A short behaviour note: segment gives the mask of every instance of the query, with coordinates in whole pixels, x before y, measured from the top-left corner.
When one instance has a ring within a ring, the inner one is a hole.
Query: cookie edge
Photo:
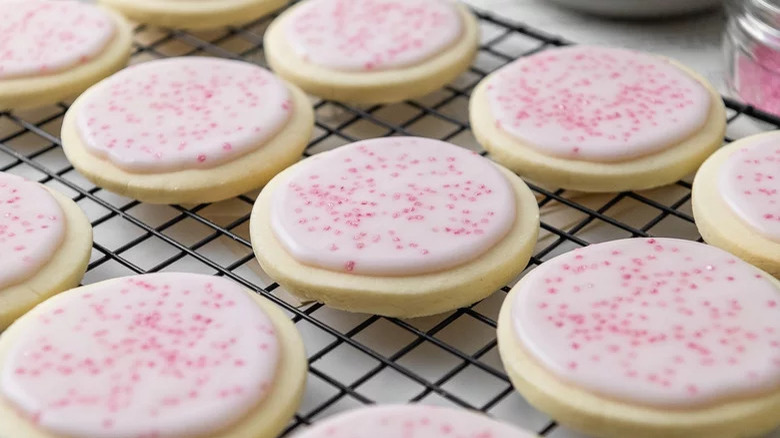
[[[780,131],[772,131],[743,138],[723,147],[705,161],[697,173],[693,183],[691,199],[692,210],[696,225],[700,234],[707,243],[725,250],[752,264],[776,277],[780,278],[780,243],[763,236],[753,229],[730,208],[720,194],[718,187],[722,168],[729,156],[742,147],[764,139],[774,137],[780,142]]]
[[[512,187],[517,203],[517,215],[512,228],[504,238],[476,259],[448,270],[405,277],[375,276],[347,274],[305,265],[297,261],[282,247],[271,228],[270,219],[270,207],[273,192],[297,169],[297,164],[281,173],[264,188],[254,205],[250,221],[250,234],[254,253],[263,270],[290,292],[302,299],[322,302],[331,307],[352,312],[407,318],[438,314],[472,304],[485,298],[510,282],[526,268],[536,243],[540,228],[538,203],[532,192],[518,176],[497,165]]]
[[[36,182],[52,195],[59,205],[66,221],[65,233],[63,240],[50,260],[45,264],[32,276],[22,282],[0,290],[0,306],[3,310],[0,314],[0,331],[10,325],[16,320],[38,304],[55,295],[78,285],[84,276],[90,259],[92,247],[92,226],[84,213],[74,201],[55,190]]]
[[[272,70],[280,76],[297,85],[308,93],[329,100],[359,104],[381,104],[396,103],[408,99],[422,96],[442,88],[468,69],[476,56],[479,42],[479,26],[475,17],[468,8],[459,3],[454,3],[463,20],[464,32],[460,39],[441,53],[418,64],[402,68],[383,71],[367,72],[344,72],[323,67],[301,60],[285,40],[283,27],[293,12],[306,2],[302,2],[288,9],[272,22],[266,31],[264,41],[266,58]]]
[[[286,315],[283,310],[268,299],[238,285],[246,293],[257,303],[272,322],[277,332],[282,353],[275,385],[270,393],[244,417],[227,428],[212,435],[212,438],[274,438],[288,423],[300,405],[304,393],[308,364],[301,336],[294,324]],[[65,438],[36,428],[27,420],[21,417],[10,403],[0,397],[0,424],[5,425],[0,431],[0,438]],[[24,330],[25,326],[34,322],[32,319],[36,314],[56,305],[56,297],[42,303],[13,325],[0,336],[0,367],[13,344],[15,334]],[[72,290],[94,287],[121,280],[129,277],[120,277],[81,287]],[[274,409],[282,400],[287,402]]]
[[[131,26],[122,16],[110,9],[93,5],[107,13],[112,19],[116,27],[116,32],[113,38],[98,56],[83,64],[48,75],[16,78],[0,80],[0,110],[15,110],[32,108],[54,104],[80,94],[94,84],[120,70],[126,66],[130,58],[133,42],[133,31]]]
[[[163,2],[151,0],[97,0],[100,4],[118,11],[129,19],[139,23],[171,28],[194,30],[214,29],[232,25],[245,24],[270,14],[286,5],[289,0],[231,0],[232,5],[225,6],[225,2],[201,2],[195,1]]]
[[[306,95],[295,86],[285,82],[292,96],[293,104],[292,115],[279,132],[252,151],[215,167],[156,173],[131,173],[118,167],[105,158],[95,156],[87,150],[78,132],[75,119],[81,103],[89,90],[76,100],[65,115],[61,134],[63,151],[75,169],[97,186],[115,193],[152,204],[196,204],[226,200],[263,186],[279,172],[298,161],[309,142],[314,126],[314,112]]]
[[[626,161],[606,163],[567,159],[544,154],[518,140],[498,127],[490,109],[486,91],[488,83],[500,69],[482,79],[473,92],[469,104],[469,114],[472,130],[477,140],[497,162],[531,180],[545,185],[591,193],[607,193],[649,189],[671,184],[694,172],[722,144],[726,129],[726,112],[721,96],[707,80],[687,67],[669,58],[659,56],[696,80],[708,91],[711,99],[710,111],[704,126],[683,141],[653,154]]]
[[[547,370],[526,351],[514,330],[512,322],[512,307],[527,276],[519,281],[507,295],[499,314],[497,332],[499,355],[514,388],[533,406],[569,428],[600,438],[655,438],[659,437],[674,438],[706,437],[711,438],[732,438],[756,436],[769,432],[780,424],[776,414],[780,409],[780,390],[750,398],[726,400],[715,405],[689,409],[666,409],[637,405],[606,398],[564,382]],[[780,283],[766,273],[767,278],[780,288]]]

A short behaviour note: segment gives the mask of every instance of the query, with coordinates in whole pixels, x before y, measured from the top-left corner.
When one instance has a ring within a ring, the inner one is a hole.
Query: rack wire
[[[59,132],[67,102],[33,111],[0,113],[0,170],[36,179],[72,197],[86,211],[94,228],[95,241],[85,284],[119,276],[164,271],[200,272],[227,277],[271,299],[286,310],[304,337],[310,364],[308,385],[302,406],[283,434],[288,436],[299,428],[338,411],[365,404],[421,402],[456,406],[483,411],[544,436],[558,438],[578,436],[531,407],[513,390],[497,355],[495,333],[497,312],[511,283],[480,303],[435,317],[407,320],[343,313],[315,303],[299,303],[262,272],[253,256],[248,235],[248,223],[255,192],[216,204],[156,206],[125,198],[95,187],[75,171],[62,154]],[[471,90],[486,74],[517,58],[570,42],[533,28],[477,10],[483,36],[478,57],[471,69],[445,88],[426,97],[398,104],[356,107],[330,101],[312,100],[317,116],[315,132],[304,155],[310,155],[361,139],[389,135],[419,135],[442,139],[486,154],[473,138],[468,123],[467,103]],[[549,189],[530,183],[542,212],[542,234],[526,272],[557,254],[591,243],[629,236],[663,236],[699,239],[690,210],[690,178],[665,188],[649,191],[587,196],[571,191]],[[199,55],[248,60],[265,66],[261,34],[273,16],[238,27],[195,33],[138,26],[132,63],[169,56]],[[725,142],[746,134],[780,128],[780,119],[725,97],[730,127]]]

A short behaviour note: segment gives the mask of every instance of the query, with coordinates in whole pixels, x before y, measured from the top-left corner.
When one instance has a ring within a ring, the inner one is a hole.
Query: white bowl
[[[584,12],[613,17],[632,18],[644,18],[683,14],[701,11],[722,4],[722,0],[549,0],[561,5]]]

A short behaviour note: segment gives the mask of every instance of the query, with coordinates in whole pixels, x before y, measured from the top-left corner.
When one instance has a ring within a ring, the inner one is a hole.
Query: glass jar
[[[727,81],[732,93],[741,100],[765,111],[780,115],[780,0],[728,0],[727,9],[729,17],[724,44],[727,66]]]

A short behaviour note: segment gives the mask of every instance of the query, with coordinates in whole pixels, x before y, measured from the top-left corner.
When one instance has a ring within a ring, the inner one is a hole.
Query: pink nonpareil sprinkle
[[[780,52],[766,46],[759,46],[753,51],[752,56],[741,52],[737,54],[735,77],[733,83],[736,92],[743,101],[765,111],[780,115]]]

